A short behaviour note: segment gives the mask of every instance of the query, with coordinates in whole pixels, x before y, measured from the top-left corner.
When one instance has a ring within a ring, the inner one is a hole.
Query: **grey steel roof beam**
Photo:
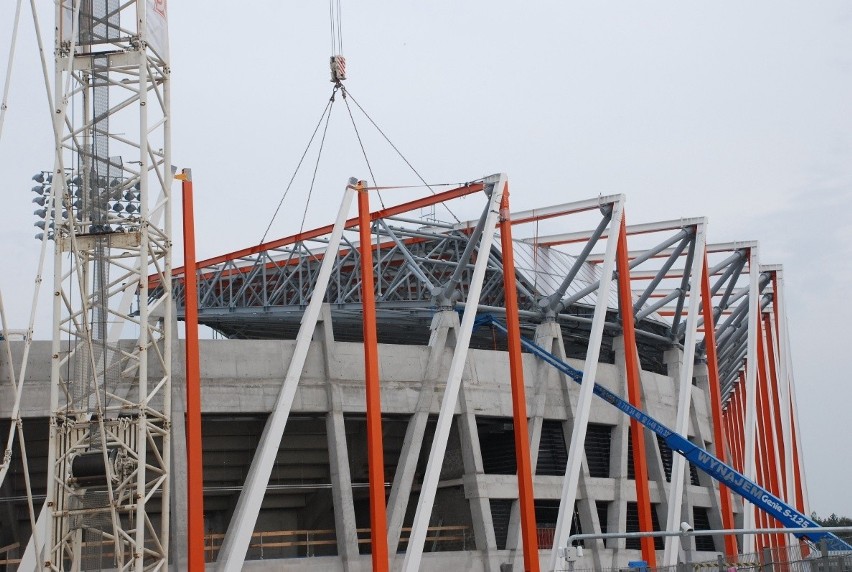
[[[691,233],[685,229],[662,243],[651,249],[646,251],[641,255],[630,262],[629,268],[632,269],[656,255],[656,254],[683,239]],[[600,284],[600,279],[561,301],[561,305],[565,308],[574,303],[598,289]]]
[[[420,225],[423,227],[430,227],[448,229],[454,229],[456,225],[448,223],[443,223],[436,221],[431,221],[427,222],[423,220],[397,216],[392,216],[382,220],[389,220],[398,222],[402,222]]]
[[[423,272],[409,251],[398,237],[382,218],[378,221],[384,228],[388,236],[394,241],[403,257],[406,261],[410,269],[423,283],[431,292],[435,287],[433,284]]]
[[[458,300],[460,296],[456,291],[461,279],[461,274],[467,266],[478,243],[484,227],[486,219],[488,215],[490,202],[487,202],[485,207],[476,226],[470,236],[464,251],[452,276],[444,287],[440,286],[432,293],[438,307],[452,307]]]
[[[688,241],[684,239],[675,247],[670,255],[658,272],[656,277],[650,282],[635,304],[633,308],[638,320],[643,318],[639,318],[639,311],[646,303],[652,294],[671,268],[675,262],[680,256]]]
[[[231,303],[234,304],[236,299],[238,299],[246,293],[253,283],[254,278],[259,274],[264,266],[264,261],[266,253],[262,251],[259,255],[250,271],[247,273],[241,273],[243,278],[243,283]]]
[[[559,313],[564,307],[561,303],[562,298],[580,270],[585,263],[591,250],[597,243],[611,221],[613,209],[611,203],[602,208],[602,218],[589,240],[588,240],[566,276],[556,291],[538,302],[539,306],[545,315],[553,315]]]
[[[685,268],[682,278],[679,297],[676,306],[675,313],[670,330],[673,339],[679,339],[681,335],[680,321],[681,321],[686,294],[690,289],[690,270],[692,266],[695,254],[695,248],[696,244],[694,228],[692,234],[684,268]]]
[[[737,251],[724,261],[710,270],[710,276],[715,275],[724,267],[725,271],[721,276],[711,287],[711,294],[716,295],[721,288],[731,277],[735,272],[739,276],[746,262],[746,258],[743,251]],[[732,281],[736,284],[736,277]]]
[[[733,326],[738,327],[739,323],[743,320],[748,308],[748,300],[746,300],[734,310],[730,316],[717,328],[716,332],[717,348],[722,346],[730,335],[731,330],[729,329]]]
[[[669,303],[673,300],[681,297],[681,293],[680,289],[675,289],[666,296],[650,305],[643,308],[635,314],[635,320],[638,321],[642,320],[648,317],[648,316]]]
[[[744,258],[732,267],[733,271],[728,284],[718,306],[720,313],[726,309],[740,297],[748,293],[748,288],[737,294],[732,300],[733,293],[740,276],[741,276],[746,263],[746,258]]]

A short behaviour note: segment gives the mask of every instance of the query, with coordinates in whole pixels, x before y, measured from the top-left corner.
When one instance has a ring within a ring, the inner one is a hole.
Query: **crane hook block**
[[[331,83],[339,83],[346,79],[346,61],[344,56],[340,55],[335,55],[330,58]]]

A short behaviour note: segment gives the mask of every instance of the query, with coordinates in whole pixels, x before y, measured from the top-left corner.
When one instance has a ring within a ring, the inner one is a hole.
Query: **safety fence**
[[[767,548],[758,553],[738,554],[736,558],[728,558],[721,555],[712,560],[679,563],[673,566],[649,567],[643,562],[632,562],[626,566],[606,568],[589,568],[568,562],[562,564],[558,571],[583,572],[733,572],[745,571],[762,572],[852,572],[852,553],[831,553],[823,547],[813,548],[806,545],[792,545],[779,548]]]
[[[337,542],[335,529],[306,529],[257,532],[253,533],[246,558],[252,560],[337,555]],[[458,526],[434,526],[427,529],[425,551],[467,550],[476,547],[470,526]],[[221,533],[205,534],[205,559],[209,562],[215,561],[224,538],[225,534]],[[362,553],[368,553],[371,541],[369,528],[357,528],[357,541]],[[399,549],[405,549],[412,528],[403,528],[399,545]]]

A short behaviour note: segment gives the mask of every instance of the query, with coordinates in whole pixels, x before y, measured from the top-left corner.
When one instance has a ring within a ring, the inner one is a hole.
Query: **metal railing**
[[[830,552],[824,538],[814,550],[811,544],[803,542],[778,548],[765,548],[757,553],[738,554],[735,558],[729,558],[719,554],[714,560],[681,562],[672,566],[650,567],[638,561],[632,565],[608,568],[609,572],[633,571],[640,572],[675,572],[714,571],[725,572],[744,571],[767,572],[852,572],[852,552]],[[578,534],[570,536],[568,542],[569,547],[582,540],[618,538],[664,537],[679,536],[682,540],[694,536],[717,535],[769,534],[805,533],[814,530],[806,528],[772,528],[752,529],[694,530],[690,528],[685,528],[680,531],[670,531],[594,534]],[[556,572],[566,571],[575,572],[592,572],[597,569],[576,567],[576,561],[579,555],[570,548],[562,548],[563,553],[566,557],[563,567],[557,568]],[[822,527],[821,532],[848,533],[852,532],[852,527]]]
[[[303,529],[257,532],[253,533],[246,560],[253,560],[337,555],[336,531],[332,529]],[[461,525],[428,527],[426,541],[433,551],[442,550],[463,550],[472,549],[475,544],[470,526]],[[209,562],[216,561],[225,533],[212,533],[205,535],[205,560]],[[357,528],[358,545],[370,545],[370,528]],[[404,548],[407,543],[411,528],[402,528],[402,537],[400,541],[400,548]]]

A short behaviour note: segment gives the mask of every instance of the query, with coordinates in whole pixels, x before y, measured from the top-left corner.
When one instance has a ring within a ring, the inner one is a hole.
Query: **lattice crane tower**
[[[45,231],[54,241],[53,349],[46,531],[40,561],[45,570],[78,570],[105,566],[123,570],[157,570],[166,568],[168,548],[172,307],[170,281],[171,184],[168,43],[165,0],[61,0],[56,7],[55,69],[52,104],[56,150],[54,171],[43,176],[52,187],[48,202],[55,216]],[[157,272],[164,289],[158,297],[149,297],[147,276]],[[117,341],[122,335],[136,341]]]

